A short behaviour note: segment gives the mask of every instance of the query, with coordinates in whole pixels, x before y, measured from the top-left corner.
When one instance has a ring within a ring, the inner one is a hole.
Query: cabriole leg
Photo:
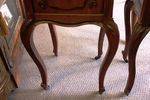
[[[133,86],[135,78],[136,70],[135,63],[137,51],[139,47],[140,44],[144,38],[147,34],[148,33],[148,29],[137,23],[134,28],[133,31],[133,35],[132,33],[131,38],[129,46],[129,72],[128,79],[126,87],[124,91],[124,92],[127,96],[130,92]]]
[[[122,52],[124,61],[127,62],[128,60],[127,59],[128,51],[128,47],[131,34],[131,30],[130,17],[130,13],[133,5],[133,1],[129,0],[127,0],[125,4],[124,10],[124,14],[125,26],[125,38],[126,36],[125,41],[125,47],[123,51]]]
[[[58,54],[58,41],[57,36],[54,25],[53,25],[49,23],[48,26],[49,26],[50,32],[52,39],[53,47],[53,51],[56,57]]]
[[[107,52],[100,68],[99,77],[99,93],[101,94],[105,91],[104,84],[104,80],[106,73],[106,72],[112,61],[115,55],[118,48],[119,40],[119,33],[117,25],[115,23],[112,18],[108,18],[106,19],[105,19],[103,23],[101,24],[103,24],[103,28],[105,29],[106,34],[108,38],[108,42],[109,44]]]
[[[102,51],[104,38],[105,34],[104,29],[101,28],[99,36],[98,45],[98,54],[95,58],[96,60],[100,58],[103,52]]]
[[[27,51],[37,66],[40,72],[40,73],[42,80],[41,86],[45,89],[48,89],[47,78],[47,71],[45,65],[38,52],[36,48],[35,47],[33,40],[33,31],[35,26],[33,21],[29,22],[25,22],[22,27],[20,35],[21,37],[22,42]]]

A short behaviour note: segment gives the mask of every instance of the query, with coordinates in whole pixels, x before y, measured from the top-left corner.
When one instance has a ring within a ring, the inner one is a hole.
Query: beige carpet
[[[51,38],[47,24],[44,24],[37,26],[34,32],[34,37],[35,43],[46,65],[48,72],[48,82],[50,86],[50,90],[43,90],[40,86],[41,80],[40,75],[36,66],[32,60],[29,56],[25,50],[22,62],[20,67],[21,77],[21,83],[18,89],[17,89],[9,96],[9,100],[100,100],[104,99],[108,100],[113,99],[146,100],[150,100],[150,64],[149,66],[150,60],[150,51],[149,53],[150,47],[149,45],[150,41],[150,36],[146,37],[140,46],[137,58],[137,73],[135,83],[130,95],[126,97],[123,93],[124,88],[127,81],[128,68],[128,64],[124,63],[122,57],[121,51],[123,50],[124,44],[120,42],[118,51],[107,73],[105,80],[105,85],[106,91],[101,95],[98,94],[98,76],[100,67],[107,48],[107,39],[105,38],[104,46],[102,58],[100,60],[96,60],[92,59],[97,55],[97,43],[100,27],[93,25],[88,25],[72,28],[67,28],[56,26],[57,30],[58,39],[59,45],[58,49],[59,53],[58,57],[55,57],[52,51],[53,49]],[[119,27],[121,40],[124,40],[124,29],[123,12],[124,0],[116,0],[115,2],[114,15],[114,19],[117,23]]]

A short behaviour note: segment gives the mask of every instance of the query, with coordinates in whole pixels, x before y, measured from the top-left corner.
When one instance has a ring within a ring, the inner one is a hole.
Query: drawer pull
[[[46,9],[46,0],[40,0],[39,5],[42,9]]]

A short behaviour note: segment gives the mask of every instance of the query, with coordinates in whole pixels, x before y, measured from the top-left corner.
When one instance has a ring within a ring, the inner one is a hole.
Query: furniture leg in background
[[[53,47],[53,51],[56,57],[57,55],[58,57],[58,41],[56,32],[55,27],[54,25],[50,24],[48,24],[50,31],[50,32],[52,39]]]

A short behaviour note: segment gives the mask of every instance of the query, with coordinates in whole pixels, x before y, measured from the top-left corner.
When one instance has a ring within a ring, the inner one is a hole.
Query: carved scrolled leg
[[[98,43],[98,54],[95,58],[96,60],[100,58],[103,52],[102,51],[104,38],[105,33],[103,29],[100,30],[100,31]]]
[[[20,34],[22,42],[27,51],[37,66],[40,72],[40,73],[42,80],[41,86],[45,89],[48,89],[47,78],[47,71],[44,63],[35,47],[33,40],[33,31],[35,26],[33,21],[29,21],[31,22],[25,22],[22,27],[21,29],[21,33]]]
[[[133,1],[129,0],[127,0],[125,4],[124,10],[124,14],[125,26],[125,32],[126,40],[125,38],[126,43],[125,41],[125,47],[123,51],[122,52],[124,61],[127,62],[128,62],[127,57],[128,53],[128,49],[129,41],[131,34],[131,30],[130,17],[130,13],[133,5]]]
[[[55,31],[55,27],[51,24],[50,23],[48,24],[50,31],[50,32],[52,39],[53,47],[53,51],[56,57],[58,54],[58,43],[57,36]]]
[[[137,23],[134,27],[133,31],[133,35],[132,33],[130,40],[131,39],[129,46],[129,72],[128,79],[126,87],[124,91],[124,92],[127,96],[130,92],[133,86],[135,78],[136,70],[135,63],[137,51],[140,44],[148,32],[149,30],[145,27],[144,27],[141,25]]]
[[[105,31],[108,38],[108,42],[109,44],[107,52],[100,68],[99,77],[99,93],[101,94],[105,91],[104,84],[104,80],[106,72],[108,68],[112,61],[112,60],[114,57],[118,48],[119,40],[119,33],[117,25],[115,23],[112,18],[107,18],[107,20],[106,18],[102,24],[103,24],[103,27]]]

